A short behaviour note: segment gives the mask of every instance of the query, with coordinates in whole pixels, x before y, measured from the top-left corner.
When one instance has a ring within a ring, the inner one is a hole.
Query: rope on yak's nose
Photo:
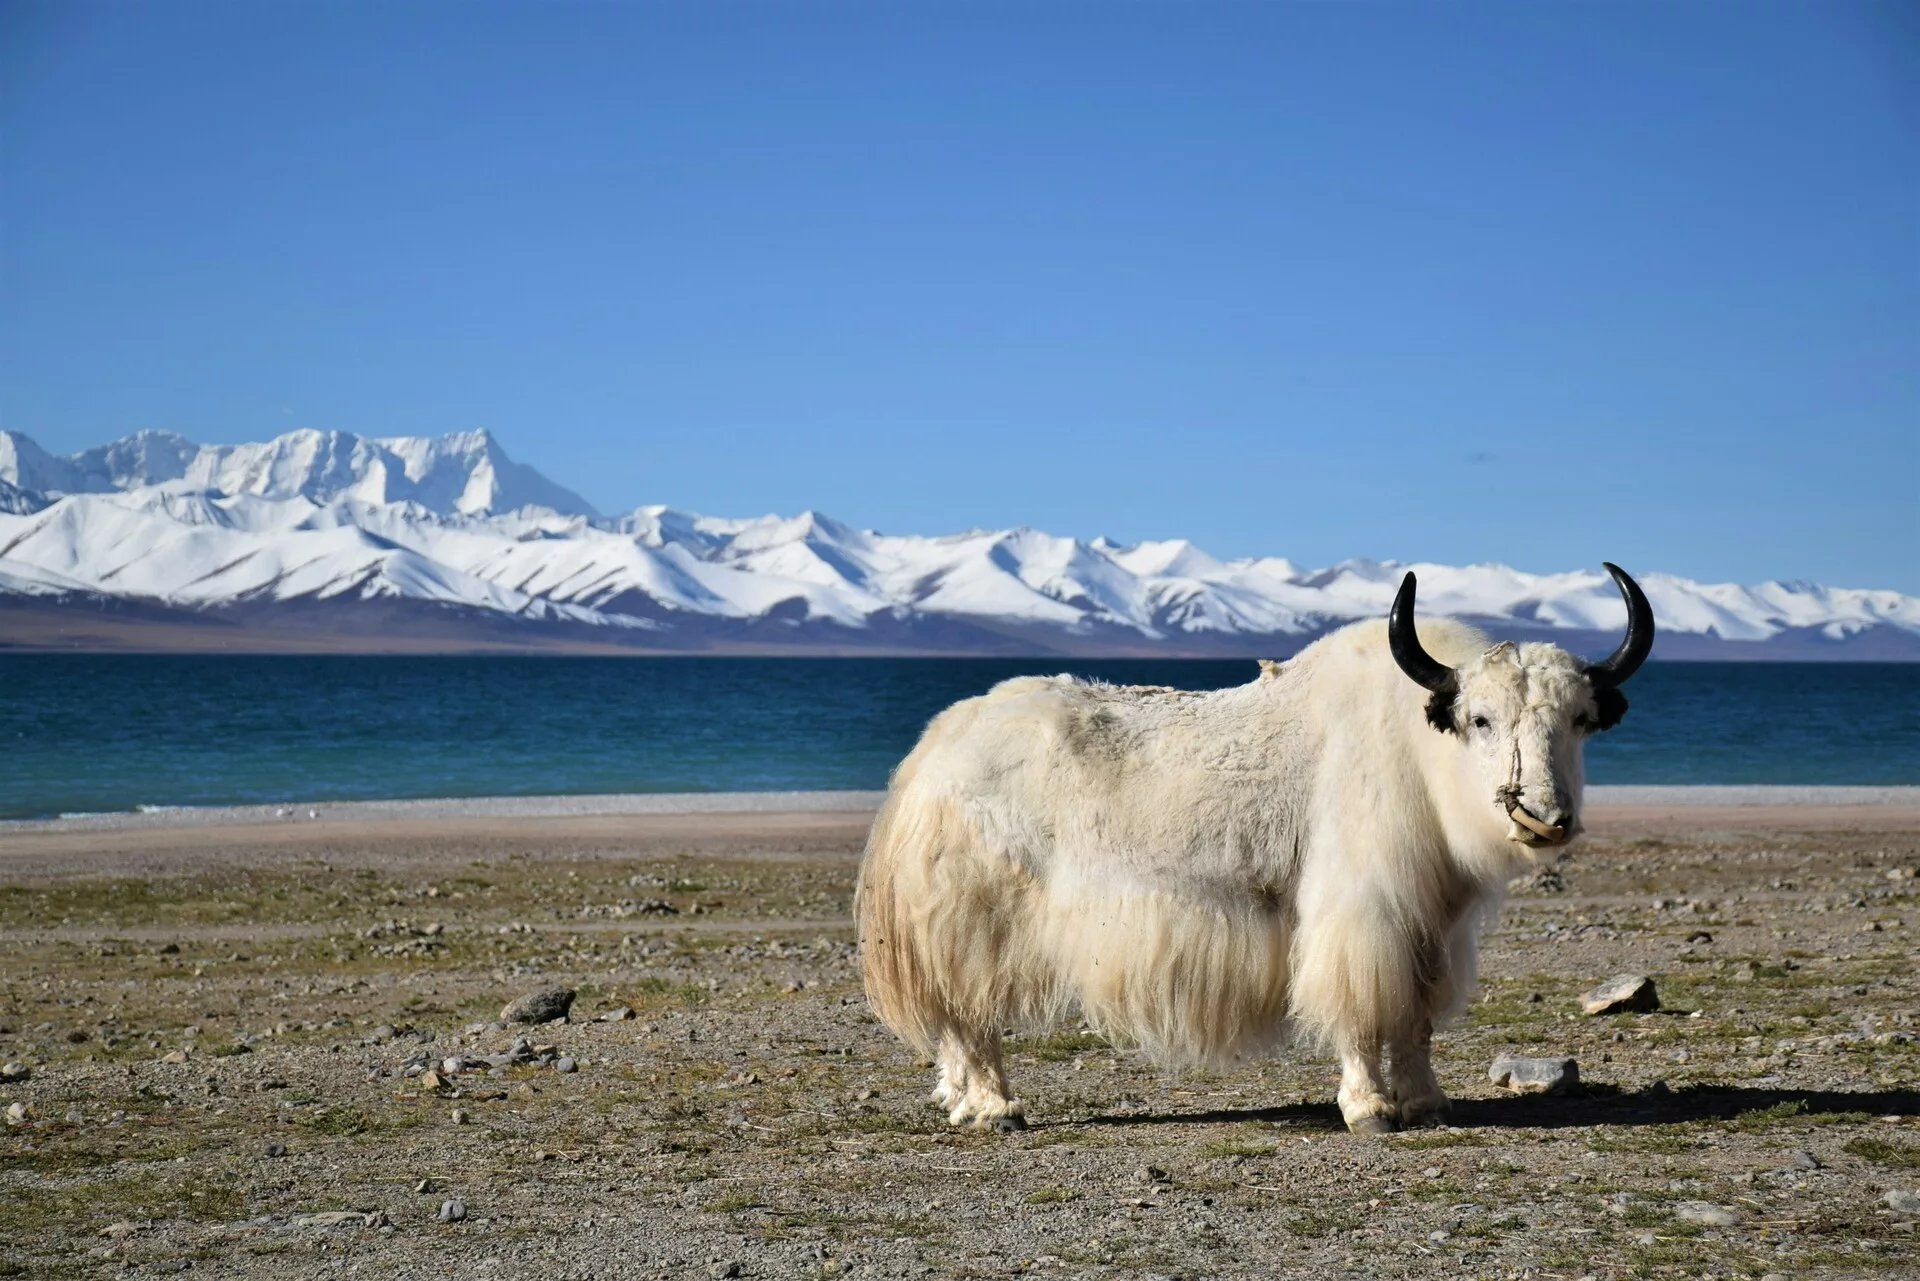
[[[1545,840],[1559,840],[1565,835],[1564,828],[1548,826],[1529,813],[1521,803],[1522,787],[1520,779],[1522,764],[1519,744],[1516,739],[1513,746],[1511,775],[1508,783],[1495,789],[1495,802],[1504,809],[1510,820],[1526,828]]]

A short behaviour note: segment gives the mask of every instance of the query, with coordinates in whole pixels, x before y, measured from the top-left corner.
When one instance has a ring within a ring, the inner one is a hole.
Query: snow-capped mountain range
[[[230,646],[270,632],[357,637],[363,648],[386,636],[430,637],[446,645],[618,645],[657,650],[782,650],[1283,655],[1352,618],[1384,615],[1403,570],[1419,570],[1422,610],[1476,619],[1503,635],[1554,635],[1571,646],[1610,647],[1625,619],[1615,588],[1599,568],[1535,575],[1496,565],[1458,567],[1353,561],[1311,570],[1277,557],[1220,561],[1181,539],[1124,546],[1018,529],[935,536],[881,536],[815,514],[722,520],[649,505],[612,518],[507,455],[486,432],[381,439],[297,430],[262,444],[202,447],[170,433],[144,432],[67,457],[51,456],[21,434],[0,431],[0,644],[62,644],[61,636],[100,635],[101,619],[125,630],[215,626]],[[1893,592],[1792,584],[1706,585],[1635,566],[1658,615],[1664,657],[1920,657],[1920,600]]]

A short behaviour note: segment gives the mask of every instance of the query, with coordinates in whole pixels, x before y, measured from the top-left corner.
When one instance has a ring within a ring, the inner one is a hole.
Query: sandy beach
[[[1308,1050],[1223,1071],[1166,1072],[1072,1024],[1010,1041],[1011,1068],[1035,1127],[1012,1137],[947,1132],[925,1097],[928,1074],[864,1011],[847,907],[874,793],[493,799],[172,811],[0,824],[0,1057],[27,1070],[0,1097],[25,1109],[0,1141],[0,1264],[36,1276],[191,1268],[206,1275],[527,1276],[1365,1276],[1902,1275],[1914,1269],[1920,1154],[1919,950],[1920,789],[1592,789],[1586,836],[1561,861],[1518,883],[1484,944],[1481,994],[1436,1047],[1454,1126],[1370,1142],[1345,1135],[1332,1102],[1333,1064]],[[1582,1086],[1566,1096],[1515,1096],[1488,1081],[1488,1063],[1500,1052],[1574,1055]],[[1587,1018],[1578,994],[1623,971],[1654,977],[1661,1010]],[[575,992],[569,1022],[508,1025],[507,1002],[554,986]]]

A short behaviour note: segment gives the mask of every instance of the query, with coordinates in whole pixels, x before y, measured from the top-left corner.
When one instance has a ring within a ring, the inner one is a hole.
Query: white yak
[[[1518,870],[1580,831],[1583,740],[1617,722],[1627,706],[1618,686],[1645,660],[1654,636],[1651,608],[1630,577],[1607,565],[1628,604],[1628,636],[1609,660],[1589,665],[1550,643],[1492,644],[1476,630],[1441,619],[1413,623],[1415,575],[1407,574],[1388,621],[1356,624],[1326,636],[1246,685],[1205,693],[1039,677],[1010,679],[937,715],[895,774],[867,844],[856,898],[867,994],[885,1024],[938,1065],[937,1101],[955,1124],[1012,1128],[1025,1124],[1002,1067],[1001,1029],[1039,1026],[1076,1009],[1098,1030],[1167,1062],[1230,1062],[1272,1046],[1291,1028],[1339,1055],[1341,1114],[1355,1133],[1378,1133],[1437,1120],[1448,1105],[1430,1064],[1431,1031],[1470,995],[1479,927]]]

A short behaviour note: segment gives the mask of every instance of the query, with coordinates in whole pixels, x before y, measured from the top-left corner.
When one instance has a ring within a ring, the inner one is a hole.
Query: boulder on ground
[[[1615,977],[1586,993],[1581,998],[1584,1011],[1589,1015],[1603,1015],[1622,1012],[1648,1012],[1661,1008],[1653,979],[1643,975],[1622,974]]]
[[[1734,1208],[1702,1202],[1684,1202],[1675,1207],[1674,1214],[1679,1220],[1707,1227],[1729,1228],[1739,1225],[1742,1216]]]
[[[501,1018],[509,1022],[530,1023],[543,1023],[567,1017],[576,994],[573,989],[556,987],[526,993],[506,1005],[501,1012]]]
[[[1579,1082],[1577,1061],[1571,1057],[1525,1057],[1502,1054],[1494,1060],[1489,1073],[1490,1081],[1517,1093],[1562,1094],[1575,1090]]]

